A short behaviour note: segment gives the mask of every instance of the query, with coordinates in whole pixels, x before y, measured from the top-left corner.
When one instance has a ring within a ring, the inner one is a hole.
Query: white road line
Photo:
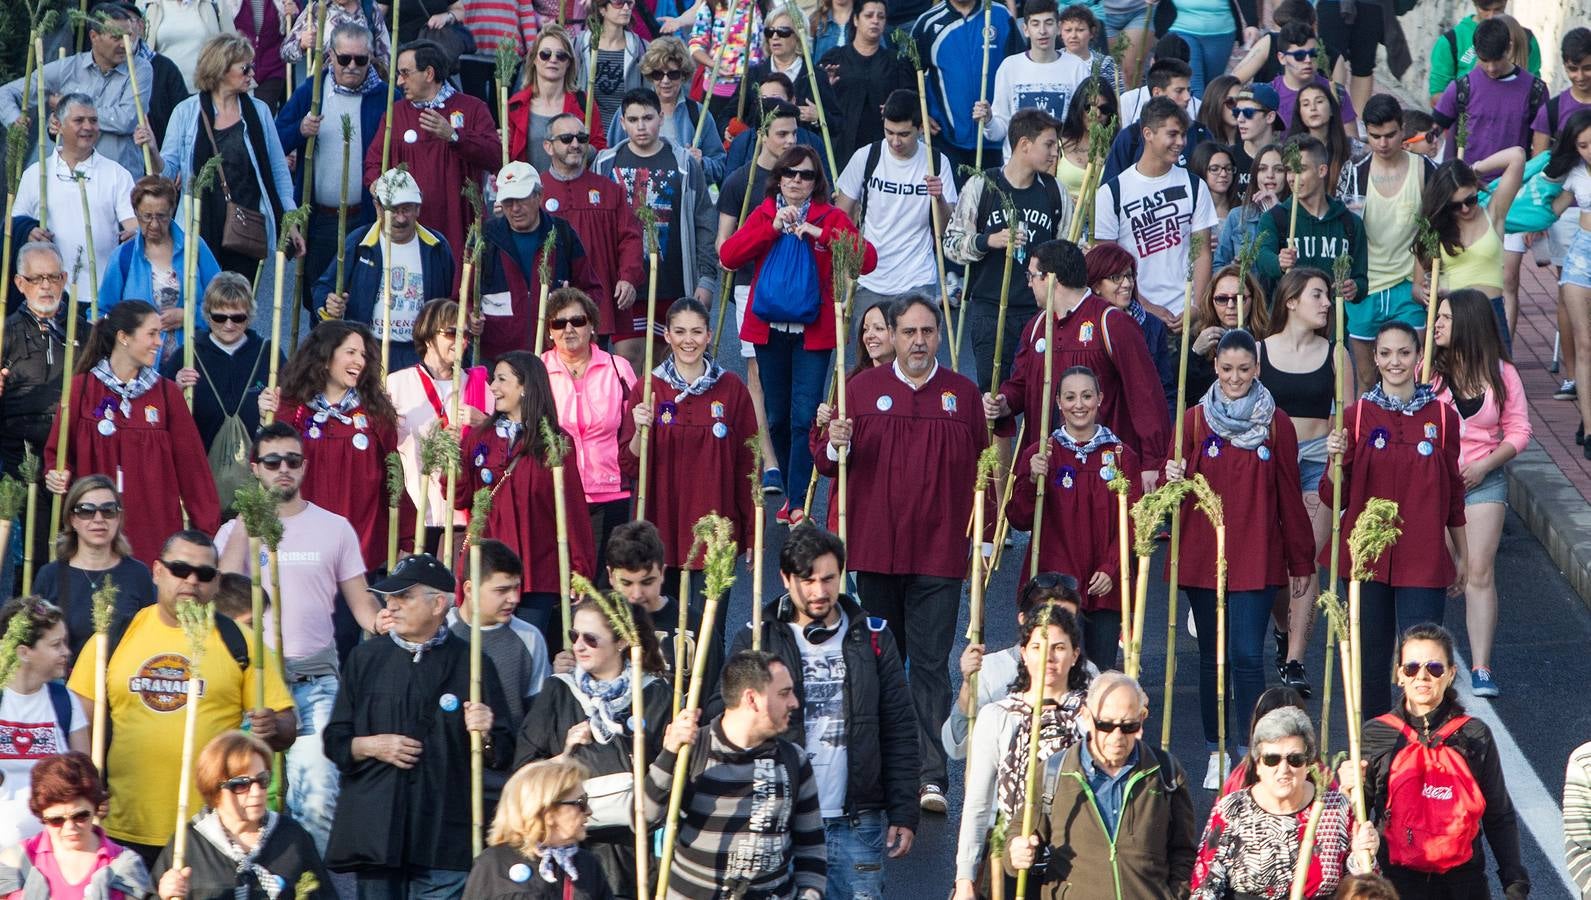
[[[1550,862],[1554,872],[1569,897],[1578,897],[1578,889],[1570,879],[1563,856],[1565,847],[1561,807],[1531,766],[1517,742],[1502,721],[1488,699],[1475,696],[1470,691],[1466,677],[1470,670],[1467,662],[1460,653],[1456,661],[1460,678],[1454,679],[1467,713],[1483,721],[1490,729],[1517,817]]]

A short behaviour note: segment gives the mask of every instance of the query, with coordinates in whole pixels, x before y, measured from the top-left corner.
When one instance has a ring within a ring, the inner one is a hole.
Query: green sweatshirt
[[[1298,255],[1296,266],[1317,267],[1331,276],[1335,259],[1344,252],[1352,255],[1351,275],[1357,287],[1356,301],[1368,295],[1368,252],[1364,225],[1360,217],[1335,198],[1328,198],[1325,216],[1317,218],[1301,207],[1297,217],[1295,238]],[[1289,198],[1261,217],[1257,237],[1259,250],[1254,264],[1255,271],[1273,284],[1283,275],[1278,259],[1278,250],[1286,241],[1293,200]]]
[[[1472,14],[1458,22],[1450,32],[1445,32],[1432,44],[1428,81],[1428,93],[1433,97],[1440,96],[1451,82],[1472,70],[1476,62],[1476,55],[1473,44],[1474,31],[1479,21]],[[1542,60],[1540,46],[1534,33],[1526,29],[1529,36],[1530,48],[1527,68],[1533,75],[1540,76]]]

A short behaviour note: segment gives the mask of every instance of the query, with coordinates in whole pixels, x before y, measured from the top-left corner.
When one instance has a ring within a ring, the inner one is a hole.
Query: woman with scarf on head
[[[1091,369],[1075,365],[1061,374],[1055,398],[1061,421],[1045,443],[1034,442],[1020,453],[1007,513],[1012,528],[1030,532],[1035,515],[1038,480],[1050,479],[1046,489],[1044,519],[1051,526],[1042,530],[1038,571],[1077,573],[1083,592],[1081,610],[1087,659],[1111,669],[1116,658],[1124,608],[1123,595],[1132,585],[1120,583],[1120,541],[1132,539],[1118,531],[1117,499],[1109,483],[1119,475],[1128,479],[1131,503],[1142,494],[1140,456],[1098,420],[1101,395],[1099,381]],[[1030,571],[1031,544],[1021,570]]]
[[[1227,747],[1226,762],[1246,756],[1250,713],[1265,685],[1263,650],[1275,590],[1288,585],[1292,596],[1301,596],[1314,576],[1312,529],[1299,492],[1297,439],[1291,421],[1261,382],[1257,346],[1249,332],[1235,328],[1222,336],[1213,359],[1216,379],[1199,403],[1185,412],[1181,458],[1167,461],[1164,474],[1168,482],[1203,474],[1222,501],[1228,548],[1226,654],[1230,661],[1233,696],[1227,733],[1239,742],[1235,750]],[[1181,509],[1180,583],[1189,597],[1200,650],[1199,683],[1204,734],[1210,758],[1203,784],[1206,790],[1217,790],[1227,774],[1220,762],[1217,674],[1217,550],[1215,527],[1189,494]]]
[[[177,383],[161,377],[156,369],[162,343],[160,313],[142,300],[118,302],[97,322],[77,360],[71,386],[71,410],[58,409],[44,452],[46,465],[54,465],[64,414],[68,415],[69,442],[65,468],[48,470],[44,482],[51,493],[65,495],[75,475],[102,474],[110,478],[121,493],[126,513],[122,529],[132,547],[134,557],[147,563],[157,558],[164,539],[184,527],[184,509],[193,527],[212,534],[220,525],[220,507],[204,444]]]
[[[694,522],[712,511],[728,517],[735,525],[734,537],[742,548],[752,548],[753,505],[748,479],[756,467],[749,441],[758,435],[749,389],[737,376],[721,367],[708,352],[713,339],[707,309],[693,298],[681,298],[667,310],[665,338],[672,352],[651,373],[653,401],[643,403],[645,383],[638,383],[630,392],[631,414],[620,434],[621,464],[627,477],[638,477],[642,447],[640,428],[649,426],[649,482],[646,493],[647,508],[636,515],[656,524],[665,548],[665,584],[676,585],[680,570],[687,565],[699,572],[704,566],[699,554],[691,561]],[[720,643],[725,625],[721,616],[716,630]]]
[[[592,812],[583,845],[595,854],[616,897],[635,898],[635,844],[632,824],[633,720],[631,702],[632,679],[642,678],[648,766],[661,748],[662,737],[670,720],[671,686],[661,674],[665,667],[651,618],[642,607],[631,606],[642,649],[642,673],[635,672],[630,663],[630,645],[616,634],[603,611],[588,601],[575,610],[570,638],[574,669],[551,676],[532,702],[517,738],[516,768],[542,759],[579,763],[586,771],[585,792]],[[510,782],[504,789],[505,802],[515,786]]]
[[[544,421],[570,447],[563,464],[564,500],[571,571],[592,579],[597,563],[582,477],[568,433],[559,425],[558,413],[548,374],[542,360],[528,351],[510,351],[497,359],[488,388],[493,414],[463,435],[461,446],[462,463],[455,508],[470,510],[476,490],[489,489],[493,501],[483,536],[504,542],[516,553],[523,564],[522,599],[515,615],[541,629],[550,651],[564,646],[558,619],[560,585],[554,483],[551,468],[547,465],[548,445],[541,428]]]
[[[1361,589],[1362,667],[1371,676],[1364,678],[1361,717],[1367,720],[1387,712],[1393,706],[1389,681],[1380,675],[1391,670],[1398,634],[1421,623],[1443,624],[1446,596],[1463,594],[1466,568],[1465,483],[1459,468],[1462,426],[1457,409],[1440,402],[1430,385],[1417,382],[1421,346],[1412,326],[1390,321],[1378,329],[1373,355],[1380,377],[1377,384],[1344,412],[1344,428],[1328,435],[1327,454],[1342,454],[1343,512],[1340,559],[1349,559],[1347,537],[1370,499],[1381,498],[1397,502],[1402,536],[1376,560]],[[1333,487],[1328,477],[1320,485],[1321,498],[1329,504]],[[1329,561],[1329,546],[1319,555],[1322,565]]]

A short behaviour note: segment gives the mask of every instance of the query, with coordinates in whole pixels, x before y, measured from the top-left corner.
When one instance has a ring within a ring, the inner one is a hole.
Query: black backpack
[[[1118,175],[1105,182],[1103,186],[1107,188],[1110,194],[1113,212],[1119,222],[1121,215],[1121,203],[1119,191],[1119,172]],[[1190,196],[1193,211],[1196,212],[1197,202],[1199,196],[1201,179],[1191,168],[1183,167],[1189,181],[1190,189]]]
[[[880,140],[869,145],[862,178],[861,196],[857,198],[859,203],[856,223],[859,231],[866,218],[871,178],[882,159],[884,141]],[[930,153],[928,161],[928,171],[931,176],[938,176],[938,153]]]
[[[1556,106],[1550,94],[1550,90],[1544,81],[1521,67],[1516,67],[1516,73],[1530,75],[1532,82],[1525,119],[1527,133],[1537,113],[1544,105],[1551,104],[1549,114],[1549,127],[1555,128],[1555,118]],[[1468,74],[1455,80],[1455,113],[1453,119],[1455,124],[1465,116],[1469,102],[1471,88]]]

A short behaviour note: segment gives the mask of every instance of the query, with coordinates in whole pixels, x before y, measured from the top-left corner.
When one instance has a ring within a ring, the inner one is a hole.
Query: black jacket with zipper
[[[850,595],[840,595],[839,606],[849,621],[842,639],[846,669],[845,690],[845,720],[848,772],[845,810],[848,817],[869,810],[885,810],[890,825],[917,830],[920,817],[917,794],[920,763],[917,723],[900,653],[884,619],[869,616]],[[791,600],[786,595],[764,605],[761,648],[777,657],[790,671],[801,707],[792,713],[784,738],[805,748],[805,699],[801,650],[789,623]],[[752,633],[750,624],[733,639],[730,655],[751,648]],[[708,711],[716,715],[722,708],[722,698],[715,695]]]

